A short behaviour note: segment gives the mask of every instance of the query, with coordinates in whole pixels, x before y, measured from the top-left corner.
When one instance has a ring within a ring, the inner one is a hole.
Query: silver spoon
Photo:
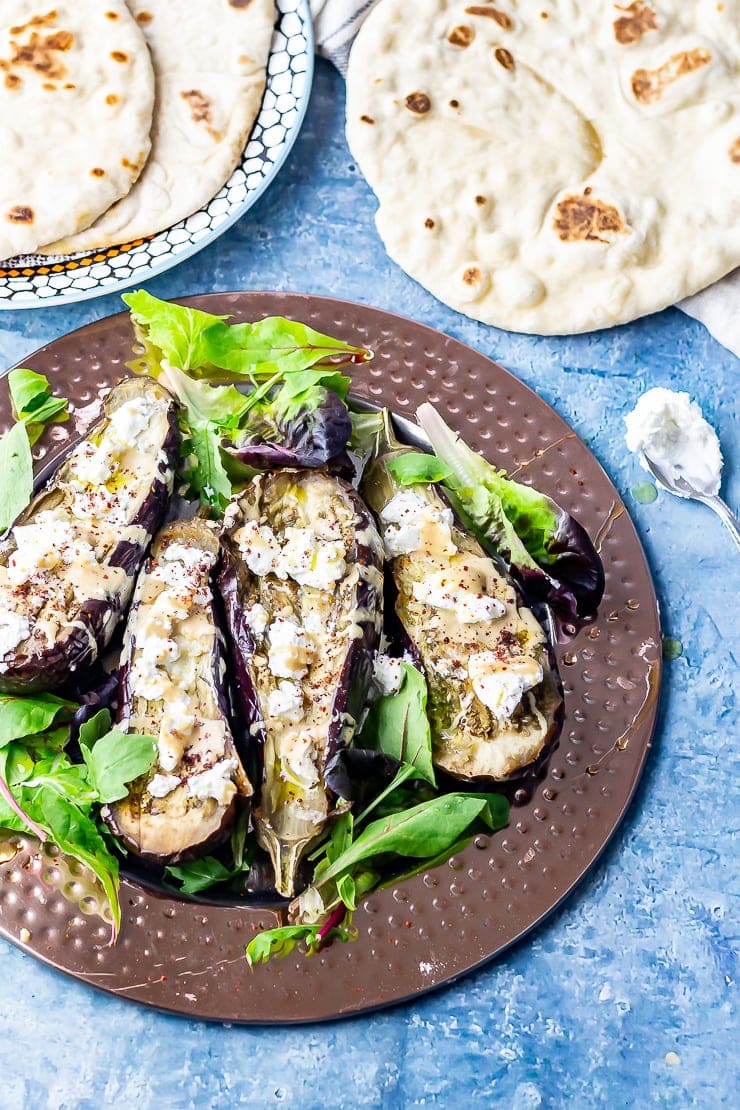
[[[669,492],[685,499],[694,499],[706,505],[715,511],[732,537],[736,545],[740,550],[740,522],[737,517],[718,494],[708,494],[694,487],[682,476],[669,477],[661,467],[643,451],[642,456],[647,468],[660,486]]]

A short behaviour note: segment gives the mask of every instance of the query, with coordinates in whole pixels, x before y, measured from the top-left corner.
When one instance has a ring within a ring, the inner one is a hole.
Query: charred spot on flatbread
[[[122,51],[116,50],[111,52],[111,58],[115,61],[120,64],[125,64],[129,59],[128,55]]]
[[[180,92],[182,98],[188,105],[193,122],[197,124],[204,124],[208,134],[215,142],[219,142],[222,137],[213,127],[213,104],[206,94],[199,90],[193,89]]]
[[[592,198],[590,189],[580,196],[574,195],[564,197],[557,205],[553,226],[562,242],[588,241],[607,243],[612,236],[625,233],[627,229],[620,213],[617,208],[597,198]]]
[[[425,229],[432,230],[435,226],[435,221],[431,217],[427,217],[424,222]]]
[[[730,146],[728,153],[730,161],[734,164],[740,165],[740,136]]]
[[[11,42],[12,56],[8,59],[0,59],[0,71],[5,71],[5,87],[17,88],[22,78],[13,70],[24,67],[40,75],[49,80],[60,80],[69,73],[58,55],[70,50],[74,43],[74,35],[68,31],[60,30],[44,36],[34,29],[26,42]],[[27,24],[11,29],[11,36],[17,37],[24,34],[31,26],[42,26],[41,20],[47,22],[52,18],[56,18],[56,12],[51,12],[45,17],[38,17]]]
[[[7,214],[7,218],[11,223],[18,224],[31,224],[34,220],[34,212],[29,206],[17,205],[10,209]]]
[[[105,170],[100,167],[95,167],[90,170],[92,175],[99,178],[105,176]]]
[[[230,6],[238,10],[241,9],[245,9],[249,7],[254,0],[228,0]]]
[[[712,53],[704,47],[697,47],[691,50],[682,51],[673,55],[661,66],[653,70],[639,68],[632,74],[631,87],[636,100],[643,105],[650,105],[661,99],[667,87],[683,77],[709,64],[712,59]]]
[[[136,14],[136,19],[139,24],[147,24],[151,22],[154,18],[151,12],[143,11]]]
[[[613,27],[616,41],[623,45],[629,45],[639,42],[644,35],[650,31],[658,29],[658,25],[656,13],[651,7],[637,0],[626,6],[615,5],[618,11],[625,13],[614,21]]]
[[[473,41],[475,37],[475,32],[473,28],[466,24],[462,24],[452,28],[448,35],[448,41],[453,45],[463,48],[468,47]]]
[[[112,21],[117,21],[119,18],[119,14],[113,11],[107,11],[105,14],[108,19]]]
[[[419,115],[427,114],[431,108],[431,101],[429,96],[422,92],[417,91],[407,95],[404,102],[407,109],[413,113]]]
[[[515,61],[510,51],[502,47],[497,47],[494,51],[494,58],[502,67],[508,70],[514,70],[515,66]]]
[[[466,14],[493,19],[503,30],[512,30],[514,25],[512,18],[506,13],[491,6],[473,5],[465,9]]]
[[[375,124],[375,119],[367,114],[362,114],[360,117],[361,121],[367,124],[371,125]]]
[[[24,33],[25,31],[35,27],[40,27],[52,24],[57,18],[57,14],[56,10],[52,10],[42,15],[38,15],[31,17],[26,23],[11,27],[10,32],[11,36],[16,37]]]

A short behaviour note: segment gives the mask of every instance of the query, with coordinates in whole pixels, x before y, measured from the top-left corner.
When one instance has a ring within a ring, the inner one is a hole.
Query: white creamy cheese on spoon
[[[649,390],[639,399],[634,410],[624,417],[626,428],[625,440],[628,448],[638,454],[643,468],[649,470],[644,457],[649,457],[672,479],[683,478],[695,489],[707,495],[719,494],[723,461],[717,434],[703,416],[699,405],[691,399],[688,393],[658,387]],[[672,491],[681,496],[691,496],[677,489]]]

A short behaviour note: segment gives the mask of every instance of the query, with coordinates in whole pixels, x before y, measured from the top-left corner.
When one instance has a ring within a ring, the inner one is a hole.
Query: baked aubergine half
[[[134,853],[148,863],[172,864],[196,857],[227,837],[242,800],[253,792],[237,752],[230,720],[225,641],[217,622],[212,576],[220,552],[216,525],[197,519],[172,523],[159,533],[137,585],[125,638],[120,670],[119,725],[123,731],[155,736],[157,743],[156,761],[150,771],[130,785],[128,798],[104,808],[103,815],[112,832]]]
[[[172,491],[178,448],[176,403],[168,392],[151,378],[127,378],[110,391],[104,403],[103,417],[69,455],[0,542],[0,692],[27,693],[58,688],[94,662],[108,644],[129,603],[138,572],[153,534],[160,526]]]
[[[486,553],[477,540],[464,530],[434,485],[419,483],[403,487],[388,470],[388,460],[408,450],[403,447],[386,452],[369,465],[362,484],[363,495],[379,521],[386,556],[397,592],[396,612],[427,678],[434,765],[462,781],[504,780],[532,763],[543,751],[559,728],[561,698],[545,632],[531,610],[526,606],[503,564]]]
[[[332,812],[341,807],[345,784],[335,758],[352,739],[365,700],[382,622],[382,545],[370,514],[350,485],[321,471],[285,469],[258,475],[227,510],[222,541],[224,552],[219,584],[235,656],[236,683],[243,700],[243,712],[262,763],[259,803],[253,811],[257,837],[272,859],[276,891],[289,898],[294,892],[296,871],[307,848],[321,835]]]

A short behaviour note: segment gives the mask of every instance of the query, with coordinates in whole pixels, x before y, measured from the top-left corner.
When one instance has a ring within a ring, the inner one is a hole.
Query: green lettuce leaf
[[[436,483],[444,481],[450,478],[452,474],[450,467],[433,455],[429,455],[418,452],[408,452],[388,459],[386,466],[389,471],[399,484],[405,486],[421,483]]]
[[[600,557],[585,529],[569,514],[548,496],[529,486],[512,480],[474,451],[449,427],[431,404],[423,403],[417,411],[417,417],[436,454],[450,468],[451,474],[442,481],[452,506],[483,542],[489,543],[518,573],[526,590],[549,604],[567,638],[575,632],[575,619],[593,617],[604,592],[604,572]]]
[[[414,768],[415,776],[435,785],[435,776],[432,761],[431,730],[426,710],[428,693],[426,680],[423,674],[411,664],[404,661],[401,665],[402,678],[399,688],[395,694],[383,697],[371,706],[357,741],[357,746],[381,751]]]
[[[140,366],[156,376],[163,358],[169,363],[196,376],[212,378],[218,370],[250,379],[254,384],[274,375],[304,370],[321,362],[344,362],[369,357],[365,350],[324,335],[303,324],[278,317],[267,318],[253,323],[227,324],[228,316],[217,316],[171,302],[159,300],[143,290],[122,296],[131,312],[138,337],[144,348]]]
[[[17,368],[8,373],[8,385],[15,419],[26,424],[29,440],[32,445],[38,440],[47,423],[67,421],[68,417],[67,409],[68,401],[64,398],[53,397],[48,379],[43,375],[28,369]]]
[[[69,720],[77,707],[76,703],[45,693],[26,696],[0,695],[0,749],[12,741],[44,733],[61,717],[65,717]]]
[[[134,733],[124,733],[117,730],[110,731],[95,741],[91,748],[85,743],[81,730],[80,747],[90,784],[96,793],[96,800],[103,804],[116,802],[126,797],[128,793],[127,785],[149,771],[155,760],[157,748],[155,737]]]
[[[218,514],[225,509],[232,494],[232,485],[222,451],[223,437],[233,435],[243,417],[254,404],[253,398],[240,393],[233,385],[217,386],[194,380],[172,365],[160,375],[160,380],[177,398],[181,403],[180,421],[183,438],[183,450],[188,454],[183,476],[192,494]]]
[[[28,433],[24,423],[20,422],[14,424],[0,439],[0,532],[6,531],[29,503],[33,492],[33,464]]]

